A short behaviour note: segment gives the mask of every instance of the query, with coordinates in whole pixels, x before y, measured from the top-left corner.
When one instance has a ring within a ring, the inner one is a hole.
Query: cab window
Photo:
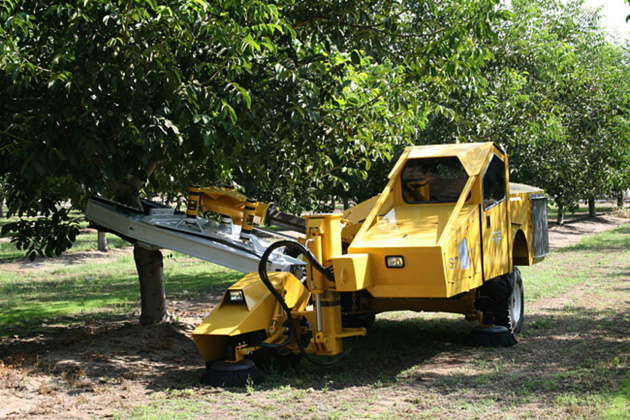
[[[435,203],[457,202],[468,179],[468,175],[461,163],[457,157],[445,157],[441,158],[415,159],[410,160],[406,163],[401,175],[402,187],[402,192],[404,201],[411,204],[437,202]]]
[[[495,154],[494,153],[483,176],[483,205],[485,210],[500,202],[506,198],[506,186],[505,165],[504,161]]]

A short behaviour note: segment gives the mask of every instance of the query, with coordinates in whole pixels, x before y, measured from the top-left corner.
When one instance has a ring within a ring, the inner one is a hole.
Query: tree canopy
[[[628,188],[628,162],[630,147],[630,137],[626,128],[630,118],[628,102],[630,92],[625,81],[629,76],[628,47],[611,40],[603,28],[599,11],[587,9],[582,0],[563,2],[552,0],[516,0],[511,2],[514,19],[502,22],[498,29],[500,42],[489,45],[495,58],[488,66],[485,75],[488,86],[481,94],[471,98],[452,96],[449,104],[450,114],[436,115],[421,136],[421,142],[441,142],[490,140],[502,145],[509,152],[512,180],[543,187],[560,209],[560,216],[565,210],[574,208],[579,200],[616,194]]]
[[[5,1],[0,9],[2,85],[5,98],[1,106],[2,173],[8,177],[9,214],[57,216],[52,224],[61,238],[69,231],[58,228],[67,217],[60,203],[69,200],[77,207],[90,194],[120,195],[122,185],[147,188],[153,193],[183,191],[189,183],[236,183],[258,197],[298,209],[311,205],[325,191],[368,169],[373,161],[391,158],[393,145],[412,142],[430,114],[441,107],[443,98],[452,93],[481,89],[481,68],[493,56],[482,40],[496,38],[491,24],[504,16],[493,1],[391,2],[205,1],[64,1]],[[25,233],[26,223],[15,229]],[[63,250],[63,239],[55,249]]]
[[[505,17],[496,0],[463,0],[396,2],[364,1],[360,2],[227,0],[219,1],[187,0],[82,1],[10,0],[0,5],[0,83],[5,99],[0,105],[0,177],[6,177],[9,215],[45,217],[6,224],[4,230],[14,232],[17,243],[32,256],[58,254],[70,246],[78,229],[64,202],[81,209],[86,197],[99,193],[133,205],[142,189],[150,195],[185,190],[189,184],[236,184],[252,195],[296,210],[308,208],[335,189],[348,187],[357,176],[365,176],[373,161],[389,160],[396,145],[413,142],[431,114],[441,110],[445,99],[456,92],[465,95],[483,88],[482,68],[493,57],[485,40],[497,38],[493,24]],[[137,268],[161,265],[161,256],[141,257],[138,248]],[[140,272],[141,287],[147,284]]]
[[[562,209],[571,208],[579,199],[617,192],[628,187],[628,48],[607,39],[598,12],[585,9],[582,0],[513,0],[509,11],[497,0],[429,0],[390,2],[371,0],[357,2],[277,0],[169,0],[95,1],[7,0],[0,5],[0,91],[0,175],[10,215],[45,217],[8,223],[5,228],[30,255],[56,255],[70,247],[78,228],[68,210],[83,207],[87,197],[98,193],[133,205],[141,192],[149,196],[182,194],[190,184],[234,185],[263,201],[275,201],[288,210],[312,209],[334,196],[361,200],[378,191],[389,169],[389,161],[405,144],[446,142],[493,141],[505,147],[511,156],[511,179],[542,186]]]

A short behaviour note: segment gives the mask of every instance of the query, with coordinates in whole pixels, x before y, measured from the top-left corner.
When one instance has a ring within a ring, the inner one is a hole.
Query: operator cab
[[[511,236],[507,203],[507,162],[504,152],[492,143],[476,143],[409,147],[402,155],[390,174],[390,181],[348,248],[348,255],[367,255],[373,285],[365,288],[374,298],[450,298],[478,287],[483,281],[511,271],[508,247]]]
[[[459,198],[468,179],[468,175],[458,157],[447,157],[415,159],[407,161],[401,175],[403,199],[407,204],[428,203],[455,203]]]

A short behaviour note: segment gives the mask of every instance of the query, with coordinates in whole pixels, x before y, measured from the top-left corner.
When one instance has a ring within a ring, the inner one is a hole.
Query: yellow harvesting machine
[[[297,218],[282,214],[273,208],[229,190],[191,188],[187,216],[145,215],[132,227],[109,225],[110,229],[134,238],[145,224],[158,227],[136,240],[197,255],[201,246],[196,242],[190,246],[162,236],[164,227],[178,235],[177,240],[197,241],[204,235],[214,247],[231,245],[230,258],[218,248],[199,257],[250,273],[227,289],[222,300],[193,332],[193,338],[208,368],[203,382],[217,386],[244,385],[246,380],[258,381],[263,379],[255,364],[294,361],[302,356],[314,363],[321,364],[310,355],[342,356],[349,350],[344,347],[344,339],[364,335],[377,313],[401,310],[461,313],[469,320],[478,320],[479,324],[465,340],[468,345],[512,346],[523,322],[523,284],[517,265],[532,265],[548,254],[547,201],[542,189],[509,182],[508,157],[495,143],[471,143],[407,147],[389,174],[389,181],[381,194],[340,214],[319,214]],[[257,240],[258,227],[272,222],[300,232],[298,239]],[[199,209],[224,215],[221,224],[199,217]],[[99,218],[93,209],[93,221],[104,226],[111,216]],[[253,262],[257,262],[257,270],[251,270]],[[233,228],[226,234],[226,226]]]
[[[470,320],[480,320],[480,325],[467,340],[474,345],[511,345],[523,322],[523,285],[517,265],[530,265],[542,259],[548,252],[546,197],[541,189],[510,182],[507,155],[494,143],[408,146],[391,171],[388,184],[380,195],[342,213],[306,216],[304,236],[296,243],[288,241],[275,242],[268,250],[268,255],[281,248],[290,248],[307,262],[303,279],[286,272],[266,273],[264,255],[258,272],[250,273],[228,289],[222,301],[194,331],[193,337],[208,366],[206,383],[219,384],[235,372],[250,372],[258,351],[281,357],[312,354],[334,356],[344,353],[343,338],[366,335],[366,329],[378,313],[398,310],[431,311],[460,313]]]

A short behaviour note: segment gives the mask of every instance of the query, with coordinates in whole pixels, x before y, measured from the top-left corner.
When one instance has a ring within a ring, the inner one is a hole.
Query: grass
[[[111,257],[100,259],[93,262],[80,253],[96,249],[96,234],[81,234],[71,251],[60,258],[44,259],[28,262],[12,243],[0,243],[0,265],[12,263],[27,268],[24,272],[17,270],[1,270],[0,275],[0,336],[34,330],[48,323],[66,324],[132,313],[140,308],[140,294],[135,267],[129,244],[114,236],[108,235],[108,246],[127,252],[113,252]],[[241,274],[173,252],[165,255],[165,287],[168,298],[174,300],[196,300],[207,294],[221,295],[225,288],[240,278]],[[106,252],[97,254],[106,257]]]
[[[619,390],[615,392],[610,402],[610,406],[604,417],[607,420],[626,420],[630,419],[630,376],[623,383]]]
[[[598,202],[596,204],[596,213],[599,215],[603,214],[618,213],[621,215],[626,215],[627,208],[620,210],[617,209],[617,205],[616,201]],[[579,205],[575,211],[571,212],[566,212],[564,217],[565,223],[575,220],[583,219],[588,217],[588,205]],[[556,224],[558,213],[558,208],[553,202],[549,202],[548,209],[548,220],[550,224]]]
[[[105,259],[98,259],[94,262],[84,253],[97,250],[97,233],[88,229],[87,221],[81,221],[79,226],[82,230],[73,245],[63,256],[56,258],[38,258],[32,263],[27,260],[24,251],[17,249],[14,243],[4,240],[0,242],[0,336],[35,330],[48,323],[68,324],[76,322],[86,322],[91,319],[113,317],[138,311],[140,304],[140,294],[134,262],[129,243],[115,235],[107,234],[108,247],[112,250],[128,250],[124,252],[98,253]],[[165,251],[165,287],[168,298],[174,300],[195,300],[209,294],[222,294],[225,288],[241,277],[239,273],[174,252]],[[2,264],[16,264],[26,270],[2,270]],[[0,228],[17,218],[0,218]],[[81,214],[73,211],[72,216],[81,218]]]
[[[456,317],[402,312],[380,315],[370,335],[360,341],[347,359],[327,369],[314,367],[303,361],[298,371],[286,373],[272,372],[265,383],[248,390],[226,390],[218,394],[209,394],[203,389],[194,389],[195,398],[172,396],[167,404],[157,401],[135,407],[132,411],[116,413],[117,418],[181,419],[203,416],[251,418],[366,418],[377,419],[400,418],[537,418],[630,419],[630,339],[627,334],[630,316],[627,304],[630,260],[630,226],[622,226],[615,230],[583,238],[580,243],[549,256],[546,262],[522,270],[527,295],[526,308],[532,308],[519,345],[508,349],[467,349],[461,345],[462,337],[470,326]]]
[[[72,254],[81,252],[97,250],[97,233],[85,233],[79,235],[76,240],[66,254]],[[17,248],[13,242],[0,242],[0,262],[8,262],[20,260],[24,258],[25,252]],[[107,234],[108,247],[111,249],[114,248],[122,248],[130,245],[129,243],[115,235]]]
[[[296,371],[268,373],[266,383],[241,390],[209,390],[187,383],[178,385],[183,389],[154,391],[154,399],[111,413],[117,419],[266,418],[457,418],[572,418],[630,419],[630,340],[627,327],[630,323],[629,307],[630,224],[599,235],[584,237],[580,243],[553,253],[541,264],[522,269],[526,295],[526,325],[518,346],[507,349],[470,349],[462,346],[462,339],[471,326],[457,316],[400,312],[379,315],[370,336],[358,341],[348,358],[342,362],[325,369],[302,362]],[[139,310],[139,290],[132,257],[124,248],[106,259],[88,260],[80,253],[96,248],[96,235],[84,234],[67,257],[26,263],[7,243],[0,243],[0,263],[25,264],[32,268],[23,272],[0,270],[0,334],[6,335],[39,329],[43,325],[86,322],[97,317],[107,320]],[[204,301],[208,295],[221,295],[226,286],[241,278],[239,274],[171,252],[165,259],[166,288],[168,300]],[[122,247],[126,245],[110,236],[110,247]]]

